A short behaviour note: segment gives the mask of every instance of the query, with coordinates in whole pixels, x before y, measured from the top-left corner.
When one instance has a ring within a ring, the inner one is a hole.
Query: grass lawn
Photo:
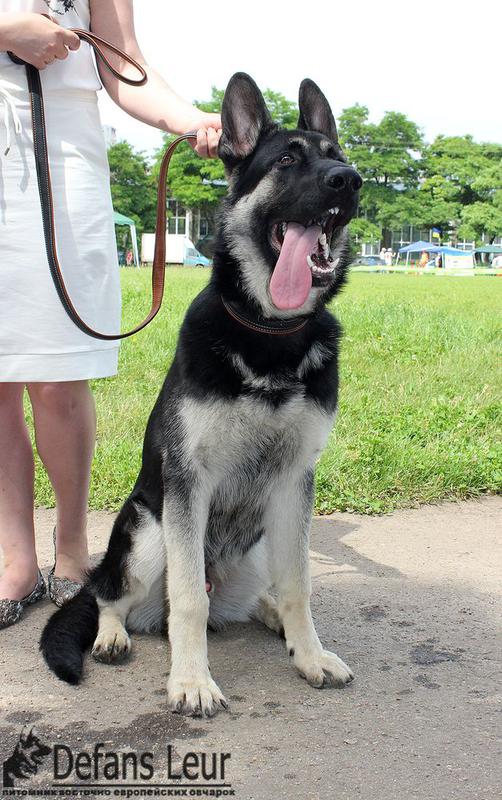
[[[500,341],[500,310],[502,302],[502,280],[495,278],[437,278],[433,276],[353,274],[346,289],[332,304],[345,329],[341,352],[341,397],[337,422],[317,470],[316,512],[324,513],[341,510],[375,513],[442,499],[468,497],[500,489],[502,481],[501,418]],[[130,490],[137,475],[145,423],[174,353],[179,325],[190,301],[209,278],[208,270],[171,268],[167,273],[166,300],[158,319],[145,331],[122,344],[119,377],[94,382],[98,413],[98,438],[89,504],[95,509],[117,509]],[[129,327],[145,315],[150,277],[149,271],[122,270],[124,301],[124,326]],[[36,495],[39,505],[53,505],[53,496],[44,472],[37,464]]]

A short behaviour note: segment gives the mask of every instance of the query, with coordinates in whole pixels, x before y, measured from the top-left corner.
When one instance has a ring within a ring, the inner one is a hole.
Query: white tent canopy
[[[114,224],[117,226],[125,226],[129,227],[131,236],[132,245],[134,261],[135,266],[139,268],[140,266],[136,227],[134,220],[126,216],[114,211]]]

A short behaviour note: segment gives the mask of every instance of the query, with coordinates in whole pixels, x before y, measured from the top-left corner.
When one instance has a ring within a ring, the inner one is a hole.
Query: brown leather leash
[[[196,140],[196,134],[192,132],[177,137],[168,147],[162,158],[157,193],[157,208],[154,256],[152,270],[152,299],[150,311],[143,321],[129,331],[116,334],[105,334],[93,329],[79,315],[72,301],[64,280],[56,246],[54,208],[48,155],[47,136],[42,89],[39,70],[10,53],[10,57],[15,63],[24,64],[27,76],[31,108],[35,159],[47,257],[51,274],[57,293],[66,312],[77,327],[89,336],[102,340],[116,340],[126,338],[145,328],[153,319],[161,308],[164,291],[165,265],[166,197],[168,168],[173,153],[180,143],[189,140]],[[77,28],[71,30],[92,47],[97,56],[118,80],[133,86],[143,86],[147,80],[147,74],[144,67],[119,48],[89,31]],[[115,69],[104,53],[105,48],[119,56],[139,72],[140,78],[129,78]]]

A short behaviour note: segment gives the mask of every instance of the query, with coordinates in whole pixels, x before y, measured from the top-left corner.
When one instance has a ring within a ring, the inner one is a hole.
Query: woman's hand
[[[221,135],[221,118],[219,114],[201,114],[201,119],[195,122],[195,126],[197,130],[197,142],[194,143],[190,142],[197,155],[203,158],[218,158],[218,145]]]
[[[42,70],[57,59],[65,59],[68,55],[68,50],[77,50],[80,45],[80,39],[76,34],[60,26],[45,15],[33,13],[5,13],[0,14],[0,49],[12,52],[21,59]]]
[[[144,66],[147,72],[148,80],[141,88],[120,84],[117,78],[98,61],[98,68],[102,82],[111,98],[127,113],[147,124],[152,125],[166,132],[178,135],[192,131],[197,131],[197,143],[192,145],[196,153],[202,157],[216,157],[218,144],[221,133],[221,120],[218,114],[205,113],[193,106],[177,94],[155,70],[148,66],[138,44],[134,27],[133,8],[133,0],[90,0],[91,22],[91,30],[99,36],[115,44]],[[124,68],[119,59],[115,65],[119,71]]]

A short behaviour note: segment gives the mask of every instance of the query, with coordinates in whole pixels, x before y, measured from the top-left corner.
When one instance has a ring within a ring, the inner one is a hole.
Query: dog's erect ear
[[[28,726],[24,726],[20,736],[19,742],[24,745],[27,745],[32,732],[32,728],[28,728]]]
[[[316,84],[311,79],[304,79],[300,85],[299,94],[299,106],[300,112],[298,124],[299,129],[310,131],[315,131],[323,134],[335,143],[338,143],[338,137],[336,125],[330,106],[325,96]]]
[[[256,147],[262,134],[271,130],[275,127],[267,108],[262,94],[253,79],[245,73],[235,73],[230,80],[225,93],[222,108],[222,133],[219,145],[219,155],[222,160],[231,167],[252,153]]]

